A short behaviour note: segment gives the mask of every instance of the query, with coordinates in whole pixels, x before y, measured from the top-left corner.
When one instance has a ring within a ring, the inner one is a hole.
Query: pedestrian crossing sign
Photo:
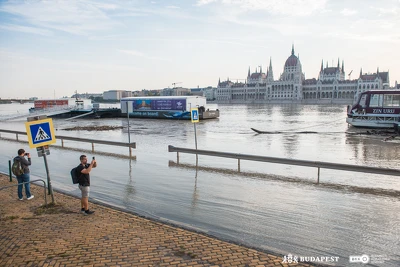
[[[25,124],[30,148],[34,148],[43,146],[55,143],[56,141],[52,119],[50,118],[48,119],[38,120],[26,122]]]
[[[192,123],[198,123],[199,121],[199,115],[198,108],[192,108],[191,111],[191,119]]]

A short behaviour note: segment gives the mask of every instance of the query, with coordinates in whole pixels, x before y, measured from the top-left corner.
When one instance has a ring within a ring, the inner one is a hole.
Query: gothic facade
[[[318,78],[306,79],[302,70],[302,66],[299,57],[294,54],[294,46],[292,46],[291,54],[286,61],[284,67],[283,72],[276,81],[274,77],[271,58],[268,66],[267,73],[263,73],[261,67],[253,73],[248,70],[247,78],[245,82],[233,82],[228,79],[225,81],[218,81],[216,100],[221,103],[268,103],[272,102],[283,103],[287,102],[314,103],[348,103],[356,99],[361,92],[372,89],[385,89],[389,88],[389,72],[378,72],[371,74],[363,74],[361,69],[358,79],[351,80],[346,78],[344,67],[344,60],[340,66],[339,59],[336,67],[330,67],[326,64],[325,69],[322,62]]]

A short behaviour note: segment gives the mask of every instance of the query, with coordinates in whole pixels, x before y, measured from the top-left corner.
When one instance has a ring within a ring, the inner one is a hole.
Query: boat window
[[[383,99],[383,95],[381,94],[371,94],[370,102],[369,106],[372,107],[382,107]]]
[[[384,98],[384,107],[400,107],[400,95],[385,95]]]
[[[361,107],[366,107],[366,102],[367,94],[363,94],[360,99],[359,104]]]

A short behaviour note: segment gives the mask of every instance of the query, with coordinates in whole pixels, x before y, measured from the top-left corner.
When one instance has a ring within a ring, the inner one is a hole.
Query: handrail
[[[126,147],[127,146],[131,148],[136,148],[136,144],[135,142],[131,143],[119,142],[103,140],[92,139],[84,138],[80,138],[68,136],[55,135],[56,139],[65,140],[75,141],[82,142],[86,142],[102,144],[109,145],[122,146]],[[0,129],[0,132],[15,134],[26,135],[28,134],[25,132],[20,131],[8,130]]]
[[[239,160],[238,166],[240,171],[240,159],[245,160],[266,162],[282,164],[290,165],[294,165],[308,167],[314,167],[318,168],[318,183],[319,179],[320,168],[348,171],[379,174],[386,175],[400,176],[400,170],[396,169],[362,166],[346,164],[325,162],[282,158],[252,155],[233,153],[222,152],[206,150],[200,150],[184,148],[176,147],[169,145],[168,148],[168,152],[179,152],[191,154],[203,155],[219,157],[232,158]],[[178,162],[179,160],[179,154],[178,156]]]
[[[44,194],[45,200],[45,204],[47,207],[47,203],[46,188],[46,182],[42,179],[37,179],[35,180],[34,180],[27,182],[20,183],[16,184],[3,187],[0,187],[0,191],[1,190],[11,187],[17,186],[21,184],[31,183],[39,181],[43,182]]]

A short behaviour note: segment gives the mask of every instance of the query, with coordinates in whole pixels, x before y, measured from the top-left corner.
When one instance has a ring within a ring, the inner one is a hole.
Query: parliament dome
[[[285,63],[285,67],[293,67],[297,66],[298,62],[298,57],[294,55],[294,45],[292,45],[292,49],[291,54],[288,58]]]

